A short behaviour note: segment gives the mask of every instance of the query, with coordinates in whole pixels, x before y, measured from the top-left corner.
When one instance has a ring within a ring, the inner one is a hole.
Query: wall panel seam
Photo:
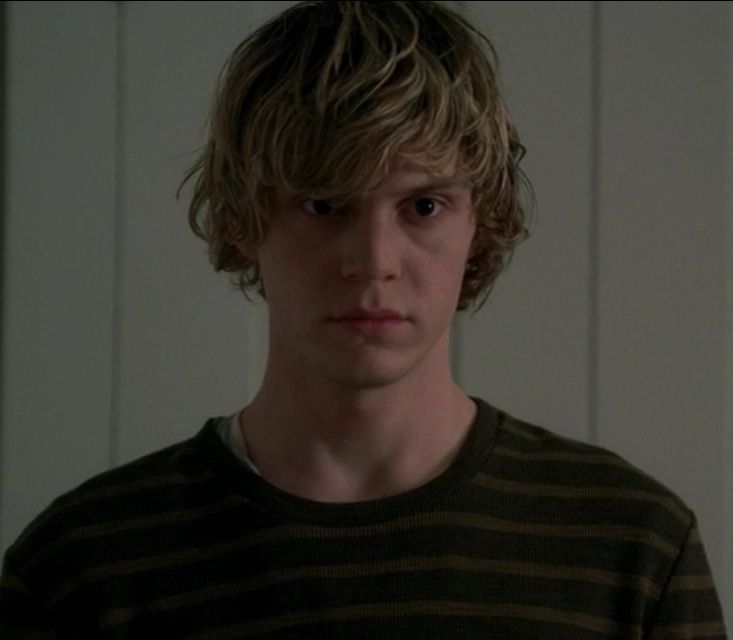
[[[591,3],[590,25],[591,37],[590,120],[591,129],[589,154],[590,168],[589,236],[588,313],[588,424],[587,428],[588,440],[594,444],[598,444],[599,438],[599,304],[600,269],[599,261],[600,169],[600,146],[602,106],[602,2],[596,0]]]
[[[8,47],[7,10],[7,2],[1,2],[0,7],[0,88],[1,93],[0,98],[0,300],[5,301],[6,255],[5,247],[6,203],[6,191],[5,186],[7,148],[5,135],[7,123],[6,107],[7,99],[7,51]],[[2,453],[4,449],[4,425],[1,418],[3,414],[5,369],[4,352],[3,348],[5,304],[0,309],[0,478],[4,478],[4,457]],[[0,532],[3,532],[4,514],[4,492],[0,490]]]
[[[125,128],[125,100],[126,96],[125,77],[126,27],[124,2],[115,2],[115,80],[114,163],[115,181],[114,190],[113,253],[111,337],[110,403],[108,424],[109,432],[108,455],[108,465],[111,469],[119,463],[120,439],[120,387],[121,375],[122,301],[122,275],[124,215],[124,158],[126,133]]]

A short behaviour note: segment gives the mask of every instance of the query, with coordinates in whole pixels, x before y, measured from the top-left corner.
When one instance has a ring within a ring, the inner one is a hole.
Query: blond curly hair
[[[236,48],[222,70],[210,116],[208,140],[180,187],[194,181],[188,219],[192,230],[208,242],[210,259],[215,269],[229,272],[243,292],[252,286],[264,294],[257,262],[241,254],[232,243],[243,239],[257,245],[266,235],[274,190],[280,188],[336,200],[346,199],[376,180],[388,178],[391,161],[398,155],[416,158],[425,169],[439,171],[458,153],[458,173],[472,185],[472,202],[476,225],[473,253],[465,272],[457,309],[481,305],[516,247],[527,236],[525,195],[532,191],[518,164],[525,152],[499,91],[496,54],[490,42],[459,15],[436,2],[341,2],[319,1],[298,3],[259,28]]]

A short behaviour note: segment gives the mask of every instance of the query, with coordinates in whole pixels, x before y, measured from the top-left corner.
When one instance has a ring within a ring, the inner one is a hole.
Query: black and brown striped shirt
[[[1,638],[342,638],[725,638],[720,609],[693,514],[671,493],[610,452],[562,438],[521,422],[478,400],[479,412],[469,439],[452,468],[422,487],[395,497],[355,504],[319,504],[281,492],[242,465],[223,444],[216,430],[223,418],[210,420],[194,438],[92,479],[56,501],[30,525],[6,555],[0,593]]]

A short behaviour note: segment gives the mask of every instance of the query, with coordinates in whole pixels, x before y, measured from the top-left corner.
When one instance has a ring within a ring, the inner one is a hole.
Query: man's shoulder
[[[8,551],[7,557],[17,562],[33,556],[43,549],[46,556],[56,546],[85,541],[93,543],[97,539],[115,534],[116,529],[129,531],[154,525],[157,514],[188,508],[188,504],[204,500],[215,476],[198,443],[206,433],[213,429],[217,419],[210,419],[197,435],[147,454],[95,475],[58,497],[32,520]]]
[[[560,510],[574,510],[583,515],[591,515],[610,526],[635,525],[648,528],[674,530],[676,537],[684,537],[694,521],[693,513],[675,492],[612,450],[561,435],[550,429],[502,413],[492,457],[493,463],[492,473],[505,488],[526,496],[532,496],[554,502]]]

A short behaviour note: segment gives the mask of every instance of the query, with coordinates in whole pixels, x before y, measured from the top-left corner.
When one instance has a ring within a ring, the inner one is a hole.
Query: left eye
[[[426,218],[434,216],[442,210],[442,206],[441,203],[432,198],[422,197],[413,201],[412,205],[412,209],[418,216]]]
[[[318,199],[311,199],[305,201],[302,205],[305,210],[314,215],[319,216],[325,216],[334,212],[334,208],[331,203],[326,200]]]

